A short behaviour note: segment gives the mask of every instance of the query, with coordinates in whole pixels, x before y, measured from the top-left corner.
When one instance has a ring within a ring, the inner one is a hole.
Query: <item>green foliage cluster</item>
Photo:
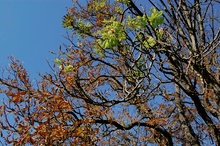
[[[159,39],[163,36],[163,32],[158,29],[161,24],[163,23],[164,19],[162,16],[163,12],[161,11],[157,11],[157,9],[156,8],[152,8],[149,15],[144,14],[143,16],[137,16],[132,18],[129,14],[125,20],[120,22],[117,18],[113,17],[109,18],[111,19],[106,19],[102,20],[103,27],[99,30],[96,31],[91,34],[90,30],[91,28],[91,24],[80,19],[76,20],[73,15],[72,15],[68,13],[63,19],[63,27],[73,30],[75,34],[76,34],[81,37],[85,37],[87,35],[91,35],[96,36],[98,39],[95,40],[94,49],[100,56],[103,56],[105,52],[105,49],[112,49],[121,45],[126,38],[126,34],[128,34],[128,30],[137,32],[135,38],[139,41],[141,40],[142,45],[146,48],[150,48],[154,46],[156,44],[157,40],[158,39]],[[106,6],[106,1],[104,0],[95,0],[92,5],[88,5],[88,11],[91,10],[96,11],[100,11],[100,9]],[[147,25],[150,25],[152,29],[156,32],[156,39],[155,36],[150,36],[144,33],[142,33],[145,29]],[[116,0],[116,2],[124,3],[125,4],[129,4],[129,0]],[[72,71],[72,67],[66,67],[66,72]],[[125,49],[121,52],[126,53],[126,49]]]
[[[137,17],[131,19],[131,18],[129,15],[127,19],[127,24],[129,28],[136,30],[142,29],[145,28],[148,23],[152,26],[153,29],[155,29],[160,25],[163,23],[164,19],[162,16],[163,12],[161,11],[157,11],[156,8],[152,8],[150,12],[150,15],[146,16],[146,15],[141,16],[137,16]]]
[[[84,37],[87,33],[87,35],[90,34],[90,29],[91,25],[90,23],[86,23],[84,22],[80,19],[79,18],[76,22],[76,20],[73,15],[72,15],[68,13],[68,14],[63,17],[63,19],[62,23],[63,27],[71,30],[74,29],[75,32],[73,32],[77,34],[81,37]]]
[[[112,47],[118,46],[119,42],[121,42],[126,39],[125,28],[125,26],[121,23],[117,21],[113,20],[115,19],[113,18],[109,20],[105,20],[102,22],[106,25],[105,26],[100,32],[101,36],[101,40],[103,40],[101,46],[101,47],[105,49],[108,48],[114,48]]]
[[[161,37],[162,35],[156,28],[163,23],[164,19],[162,16],[163,12],[161,11],[157,11],[156,8],[152,8],[151,11],[150,15],[146,16],[147,15],[140,16],[134,17],[136,18],[132,18],[129,16],[127,17],[126,24],[118,21],[114,19],[116,18],[112,18],[108,20],[103,20],[104,26],[104,28],[97,32],[99,36],[100,34],[101,38],[102,39],[98,40],[99,46],[100,47],[104,49],[108,48],[112,48],[119,45],[119,43],[126,39],[126,35],[125,32],[127,27],[133,30],[137,30],[144,29],[148,23],[149,24],[153,27],[151,28],[155,29],[157,31],[158,37]],[[79,36],[83,36],[90,33],[90,30],[91,24],[83,22],[83,21],[79,19],[80,20],[75,21],[74,16],[68,13],[63,19],[63,27],[70,29],[73,29],[73,26],[80,29],[76,30]],[[148,48],[152,47],[156,44],[156,40],[153,37],[149,36],[148,39],[143,42],[145,47]],[[99,7],[103,7],[105,5],[105,1],[101,1]],[[98,0],[97,3],[99,2]]]
[[[74,15],[72,15],[69,13],[67,13],[63,18],[62,22],[62,26],[65,28],[72,29],[75,22],[75,20],[73,16]]]
[[[56,58],[56,59],[52,61],[59,66],[62,65],[63,61],[60,59]]]
[[[136,18],[132,18],[131,19],[130,14],[127,19],[127,25],[130,29],[139,30],[145,28],[147,24],[147,16],[146,15],[140,16],[134,17]]]
[[[157,11],[156,8],[152,8],[149,15],[138,16],[134,18],[132,18],[129,16],[128,15],[127,22],[127,26],[131,29],[137,31],[143,30],[146,26],[146,25],[150,24],[151,26],[154,30],[156,32],[157,38],[161,38],[163,34],[163,32],[158,30],[158,27],[163,23],[164,19],[162,16],[163,12],[161,11]],[[144,47],[148,48],[153,47],[156,43],[156,39],[154,37],[150,36],[145,36],[145,40],[143,42]],[[136,37],[140,40],[142,40],[144,34],[138,34]]]
[[[116,2],[120,2],[128,5],[130,2],[130,0],[116,0]]]
[[[133,30],[137,30],[144,29],[148,23],[150,24],[155,31],[157,31],[157,34],[160,39],[162,35],[162,32],[159,32],[156,28],[163,23],[164,19],[162,16],[163,12],[161,11],[157,11],[155,7],[151,10],[151,14],[148,16],[145,15],[136,17],[131,19],[131,18],[129,15],[125,23],[120,23],[122,22],[115,21],[115,18],[111,18],[110,20],[105,20],[102,22],[106,25],[105,26],[99,33],[101,36],[101,44],[100,46],[104,49],[108,48],[112,48],[119,45],[119,43],[126,39],[126,33],[125,35],[126,28],[129,28]],[[148,48],[152,47],[156,44],[156,40],[151,36],[148,36],[146,40],[145,39],[143,43],[146,48]]]
[[[85,35],[89,35],[90,34],[90,30],[91,24],[89,23],[84,22],[80,19],[79,19],[76,24],[76,28],[80,28],[77,33],[80,37],[84,37]]]
[[[53,61],[58,67],[59,65],[59,69],[64,69],[62,70],[66,73],[75,71],[74,70],[74,67],[71,65],[64,65],[63,60],[64,59],[59,59],[57,58],[54,60]]]
[[[151,13],[148,17],[148,21],[149,21],[151,26],[155,29],[164,22],[164,18],[162,16],[163,12],[161,11],[157,11],[157,9],[156,8],[152,8],[151,11]]]
[[[88,5],[88,11],[93,13],[94,12],[99,12],[103,9],[102,8],[106,6],[106,0],[93,0],[92,3],[93,4]]]

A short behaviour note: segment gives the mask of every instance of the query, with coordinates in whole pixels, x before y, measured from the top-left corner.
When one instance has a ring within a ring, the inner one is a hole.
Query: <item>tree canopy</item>
[[[156,0],[148,0],[147,4],[152,6],[150,9],[131,0],[88,0],[86,4],[81,4],[80,1],[75,0],[62,21],[63,27],[67,29],[66,39],[69,40],[69,44],[64,45],[58,51],[53,63],[48,65],[51,69],[51,73],[39,74],[41,79],[35,82],[30,78],[29,74],[19,61],[12,57],[10,66],[7,70],[3,70],[3,74],[0,80],[1,92],[5,94],[0,110],[1,118],[0,122],[1,134],[7,144],[20,145],[137,145],[192,145],[196,146],[205,145],[220,145],[220,44],[220,19],[216,9],[220,6],[220,0]]]

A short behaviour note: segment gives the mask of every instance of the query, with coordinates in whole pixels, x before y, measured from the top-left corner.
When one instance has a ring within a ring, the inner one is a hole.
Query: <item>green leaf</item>
[[[148,39],[143,42],[144,46],[147,48],[153,47],[156,43],[156,41],[153,37],[149,37]]]
[[[116,2],[120,2],[125,4],[129,4],[130,2],[130,0],[116,0]]]
[[[129,15],[128,17],[127,22],[128,27],[135,30],[138,30],[146,27],[147,23],[147,19],[146,15],[142,15],[144,16],[138,16],[135,18],[131,19]]]
[[[75,22],[75,18],[73,17],[74,16],[69,13],[67,13],[63,18],[62,22],[62,26],[65,28],[72,29]]]
[[[102,22],[106,25],[105,26],[99,33],[99,35],[101,35],[102,41],[103,39],[101,47],[105,49],[108,48],[112,48],[116,46],[121,42],[126,39],[125,29],[124,25],[120,22],[113,20],[116,18],[112,18],[109,20],[105,20]]]
[[[155,9],[154,7],[152,10],[151,8],[151,13],[148,17],[148,19],[150,23],[150,24],[154,29],[160,25],[164,22],[164,18],[162,16],[163,12],[161,11],[157,11],[156,7]]]
[[[53,61],[54,63],[58,65],[61,65],[62,64],[62,60],[61,60],[57,58],[54,60]]]
[[[64,71],[65,73],[69,72],[73,72],[74,71],[74,67],[71,65],[66,66],[64,67]]]

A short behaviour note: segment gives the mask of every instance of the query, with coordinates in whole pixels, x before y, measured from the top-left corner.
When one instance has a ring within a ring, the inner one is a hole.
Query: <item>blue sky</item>
[[[62,26],[62,17],[66,14],[67,7],[71,7],[71,0],[0,0],[0,60],[0,67],[1,69],[9,64],[8,56],[13,56],[21,61],[25,67],[31,74],[31,76],[36,76],[39,72],[43,73],[50,70],[45,59],[52,60],[57,56],[49,54],[49,51],[57,52],[59,46],[63,43],[68,42],[63,38],[62,34],[65,35],[66,31]]]

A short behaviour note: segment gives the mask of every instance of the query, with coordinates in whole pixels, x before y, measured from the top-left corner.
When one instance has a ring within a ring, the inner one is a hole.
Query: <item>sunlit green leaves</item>
[[[151,26],[155,29],[156,28],[163,23],[164,19],[162,16],[163,12],[161,11],[157,11],[156,8],[152,8],[150,12],[150,15],[146,16],[146,15],[141,16],[137,16],[137,17],[131,19],[131,18],[129,15],[127,19],[127,24],[129,28],[134,29],[136,30],[145,28],[148,22],[149,22]]]
[[[79,18],[75,26],[78,30],[77,31],[78,35],[82,37],[85,35],[89,35],[90,34],[90,30],[91,24],[89,23],[84,22],[80,19]]]
[[[58,65],[62,65],[62,60],[57,58],[54,60],[53,61],[54,63]]]
[[[132,17],[128,16],[127,21],[127,26],[131,29],[138,30],[142,28],[145,28],[147,24],[147,19],[146,15],[142,15],[144,16],[138,16],[132,19],[130,18]]]
[[[164,18],[162,16],[163,12],[161,11],[157,11],[157,9],[156,8],[152,8],[151,11],[150,16],[149,14],[148,19],[150,23],[150,24],[154,29],[160,25],[164,22]]]
[[[77,21],[74,16],[69,13],[63,17],[63,19],[62,24],[64,28],[73,29],[74,29],[75,33],[76,33],[81,37],[82,37],[87,34],[87,35],[90,34],[90,30],[91,24],[83,21],[81,19],[77,19]]]
[[[62,59],[55,58],[57,59],[53,60],[53,61],[57,66],[58,64],[59,69],[63,70],[65,73],[72,72],[75,70],[73,66],[71,65],[67,65],[65,66]]]
[[[149,15],[138,16],[131,18],[131,16],[128,16],[126,22],[127,27],[131,30],[136,32],[136,40],[141,42],[145,48],[149,48],[155,46],[156,44],[156,39],[158,39],[162,38],[163,34],[163,32],[158,30],[159,25],[160,25],[164,22],[164,18],[162,16],[163,12],[161,11],[157,11],[156,8],[152,8]],[[147,27],[149,26],[155,31],[155,35],[149,36],[149,34],[146,34],[146,27]]]
[[[101,39],[102,41],[103,39],[102,45],[101,43],[101,47],[105,49],[106,48],[111,48],[116,46],[121,42],[126,39],[125,28],[123,24],[119,22],[114,20],[114,18],[113,18],[109,20],[104,20],[103,22],[105,23],[105,27],[100,31]]]
[[[93,0],[88,6],[88,10],[89,12],[93,12],[93,11],[97,12],[103,9],[106,5],[106,0]]]
[[[150,37],[143,42],[143,43],[146,48],[148,48],[152,47],[156,44],[156,40],[152,37]]]
[[[64,71],[65,73],[69,72],[73,72],[74,71],[74,67],[71,65],[66,66],[64,67]]]
[[[120,2],[125,4],[129,4],[130,2],[130,0],[116,0],[116,2]]]
[[[75,24],[75,20],[73,16],[74,15],[72,15],[69,13],[68,13],[63,17],[62,24],[64,28],[72,29],[73,27],[74,22]]]

